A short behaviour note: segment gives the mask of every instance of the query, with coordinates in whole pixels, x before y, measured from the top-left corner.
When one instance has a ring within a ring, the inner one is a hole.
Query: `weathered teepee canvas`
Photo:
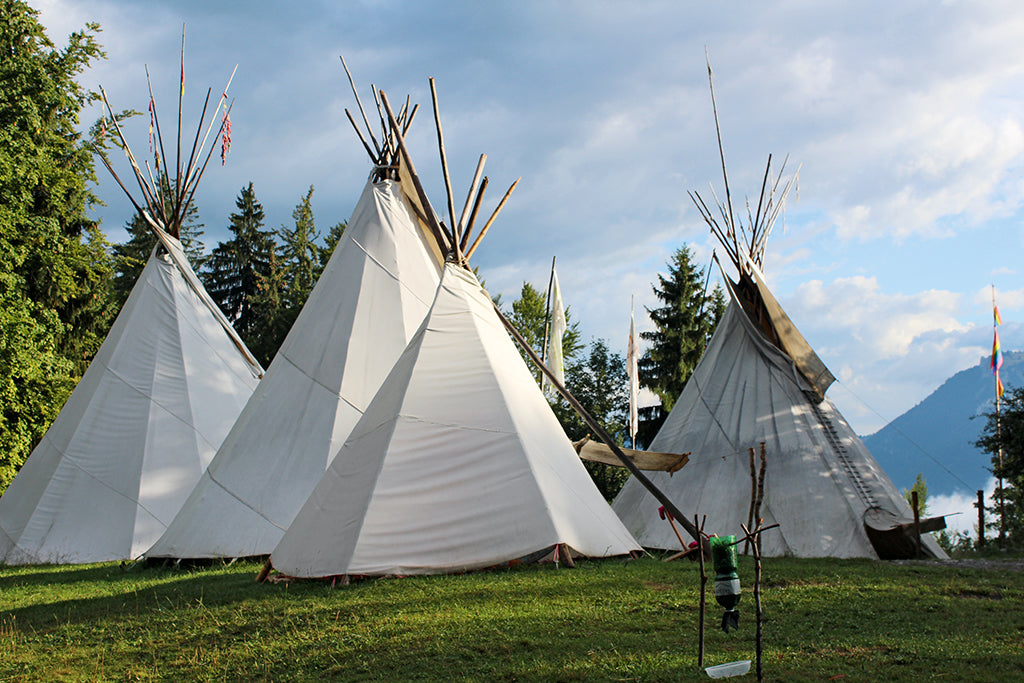
[[[864,529],[864,514],[873,509],[891,510],[907,521],[913,517],[904,499],[829,399],[816,401],[809,383],[799,372],[790,358],[764,337],[734,298],[730,303],[698,365],[650,448],[690,452],[688,465],[674,476],[651,472],[650,477],[685,513],[707,515],[707,531],[722,533],[740,532],[740,524],[747,524],[751,495],[750,450],[764,443],[767,457],[762,517],[765,524],[779,523],[781,527],[762,534],[762,554],[807,557],[878,557]],[[631,478],[612,505],[625,524],[645,547],[680,548],[669,523],[659,517],[657,501]],[[932,554],[941,555],[939,547],[926,534],[924,544]]]
[[[38,563],[81,563],[138,557],[164,531],[199,478],[256,385],[260,369],[228,333],[188,265],[176,239],[163,235],[101,348],[54,423],[0,500],[0,560],[9,564]]]
[[[425,316],[439,280],[439,264],[426,247],[424,237],[396,180],[373,179],[367,184],[344,233],[327,266],[264,377],[207,470],[169,529],[145,555],[149,557],[236,557],[269,554],[294,517]]]
[[[562,543],[587,556],[624,554],[639,547],[598,492],[498,318],[489,297],[470,270],[455,263],[447,263],[430,313],[273,553],[272,565],[284,574],[307,577],[343,574],[439,573],[490,566]]]
[[[766,454],[762,498],[757,518],[780,526],[761,535],[762,554],[807,557],[890,557],[892,549],[872,545],[867,524],[877,526],[879,518],[912,523],[914,518],[905,500],[825,394],[834,378],[773,297],[761,272],[766,241],[796,176],[780,190],[782,171],[773,180],[770,156],[764,182],[749,227],[736,219],[725,176],[726,199],[714,214],[697,192],[690,195],[738,273],[736,283],[723,274],[731,300],[704,353],[651,446],[653,450],[690,453],[688,465],[675,476],[652,472],[651,479],[686,514],[705,516],[708,533],[742,534],[741,524],[751,526],[756,487],[752,487],[752,470],[758,471],[762,443]],[[669,523],[660,517],[656,500],[634,479],[628,480],[612,506],[642,545],[667,549],[681,547]],[[945,556],[933,539],[926,535],[922,538],[925,553]],[[715,216],[720,214],[726,225],[720,226]],[[889,531],[900,533],[897,523]]]

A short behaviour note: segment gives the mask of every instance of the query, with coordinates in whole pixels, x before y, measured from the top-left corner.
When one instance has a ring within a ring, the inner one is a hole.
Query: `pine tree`
[[[203,271],[204,283],[208,292],[234,326],[247,345],[252,342],[267,314],[265,310],[255,311],[255,300],[265,282],[272,277],[271,268],[276,266],[274,232],[264,229],[264,211],[250,182],[240,193],[236,201],[237,212],[230,215],[230,228],[233,238],[220,244],[212,251]],[[265,365],[269,359],[257,355],[258,360]]]
[[[105,56],[94,37],[100,28],[95,23],[69,36],[67,47],[57,50],[37,20],[38,12],[19,0],[0,0],[0,254],[0,448],[0,487],[2,491],[48,427],[104,337],[113,316],[109,300],[111,262],[106,241],[86,210],[97,201],[88,186],[95,181],[91,144],[78,132],[80,111],[96,97],[78,84],[76,78],[93,60]]]
[[[264,367],[268,367],[287,335],[294,319],[286,308],[283,294],[286,287],[284,271],[279,265],[276,253],[272,251],[269,256],[267,274],[257,274],[258,280],[257,293],[252,297],[251,310],[254,322],[253,330],[245,341],[250,350]]]
[[[288,307],[292,312],[291,319],[294,320],[315,285],[318,270],[320,249],[316,241],[320,235],[316,230],[311,204],[314,188],[312,184],[293,212],[294,229],[282,228],[279,234],[282,240],[281,253],[282,265],[286,274],[287,287],[285,299]]]
[[[724,296],[718,287],[710,296],[705,295],[705,274],[694,264],[691,250],[685,244],[674,253],[668,264],[668,276],[658,275],[659,283],[651,288],[663,305],[657,308],[647,310],[656,327],[655,331],[641,332],[639,336],[650,344],[638,363],[640,384],[652,391],[661,399],[661,410],[656,424],[646,423],[640,440],[646,443],[670,411],[701,356],[720,316],[724,311]]]

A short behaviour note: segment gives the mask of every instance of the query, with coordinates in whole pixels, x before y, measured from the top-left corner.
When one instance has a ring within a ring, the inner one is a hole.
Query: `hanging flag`
[[[629,380],[629,397],[630,401],[629,414],[629,428],[632,448],[636,448],[636,436],[638,429],[638,395],[639,391],[638,372],[638,360],[639,352],[635,330],[634,313],[631,299],[631,318],[626,360],[627,364],[627,373]]]
[[[552,270],[552,314],[547,354],[547,365],[559,383],[564,384],[564,361],[562,353],[562,339],[567,328],[567,324],[557,276],[553,265]]]
[[[226,162],[226,158],[231,146],[231,124],[229,112],[225,111],[223,118],[222,131],[222,147],[221,151],[222,167]]]
[[[998,375],[998,372],[1003,363],[1003,359],[998,332],[998,330],[994,330],[994,335],[990,367],[994,375]]]
[[[1003,359],[998,332],[998,327],[1001,323],[1001,317],[998,308],[995,303],[994,296],[994,287],[993,290],[993,346],[990,367],[995,378],[997,400],[1004,395],[1004,387],[999,376],[999,371],[1003,363]]]

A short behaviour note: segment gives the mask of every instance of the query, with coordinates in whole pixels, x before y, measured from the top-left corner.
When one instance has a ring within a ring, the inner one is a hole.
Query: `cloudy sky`
[[[564,298],[587,338],[602,337],[624,352],[631,294],[636,296],[639,328],[650,328],[641,308],[655,303],[650,284],[676,248],[687,243],[706,264],[715,245],[686,191],[723,192],[704,55],[710,51],[733,196],[738,204],[758,191],[768,154],[800,167],[799,182],[767,248],[766,271],[770,286],[797,325],[840,380],[829,393],[859,433],[869,434],[917,403],[953,373],[979,362],[991,346],[991,289],[994,285],[1003,318],[1003,348],[1021,349],[1024,156],[1024,5],[1016,1],[687,3],[681,2],[429,2],[372,0],[342,2],[34,0],[55,42],[90,21],[100,22],[107,59],[82,76],[86,85],[103,85],[115,108],[147,108],[144,66],[148,65],[167,134],[175,107],[182,25],[186,24],[186,129],[193,130],[207,86],[219,93],[234,67],[233,147],[226,166],[211,164],[197,199],[209,246],[226,237],[226,223],[240,189],[252,180],[271,227],[281,227],[311,184],[317,225],[323,230],[349,215],[369,171],[368,161],[343,112],[356,107],[338,57],[344,54],[366,101],[372,82],[397,100],[408,94],[424,108],[409,135],[415,161],[437,206],[444,200],[430,108],[428,76],[436,79],[453,184],[464,197],[480,153],[487,153],[490,207],[517,176],[523,180],[474,259],[492,292],[514,298],[524,279],[544,288],[552,255],[557,255]],[[112,240],[118,240],[131,208],[106,177],[98,189],[108,207],[98,212]],[[135,148],[146,147],[146,120],[140,116],[128,125]]]

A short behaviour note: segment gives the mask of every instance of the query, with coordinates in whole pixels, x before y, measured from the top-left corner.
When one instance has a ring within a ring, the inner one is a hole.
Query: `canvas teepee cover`
[[[706,516],[708,532],[735,533],[748,521],[751,487],[749,448],[765,443],[767,458],[764,500],[760,509],[765,524],[780,523],[780,527],[762,535],[763,555],[791,555],[801,557],[878,557],[862,524],[868,510],[880,508],[913,520],[904,498],[828,398],[817,402],[812,388],[789,357],[768,341],[733,297],[702,358],[650,448],[654,450],[690,451],[689,464],[675,476],[652,472],[651,478],[686,512]],[[612,505],[625,524],[645,547],[676,548],[680,545],[667,521],[659,518],[657,502],[634,480],[629,480]],[[929,536],[923,538],[927,551],[940,557],[943,553]]]
[[[306,577],[346,574],[438,573],[491,566],[561,543],[591,557],[624,554],[639,547],[598,492],[498,318],[491,300],[470,270],[449,262],[429,314],[273,553],[272,565],[284,574]]]
[[[761,535],[762,554],[807,557],[880,557],[891,549],[873,546],[866,523],[878,524],[878,519],[914,522],[909,506],[825,393],[835,379],[794,325],[770,291],[761,272],[768,237],[797,175],[782,186],[785,163],[773,179],[770,155],[759,197],[747,226],[735,217],[718,129],[726,199],[713,212],[697,192],[690,196],[739,275],[735,283],[722,273],[731,299],[704,353],[651,446],[655,450],[691,453],[687,467],[674,477],[653,472],[651,478],[686,514],[706,516],[708,533],[742,534],[741,525],[752,525],[753,469],[757,474],[762,443],[766,456],[763,496],[758,516],[767,524],[781,525]],[[641,543],[648,547],[680,548],[670,524],[659,517],[658,504],[634,479],[628,480],[612,506]],[[936,556],[945,555],[930,536],[924,536],[923,551]]]
[[[0,500],[0,560],[8,564],[41,563],[82,563],[138,557],[164,531],[199,478],[256,385],[260,369],[226,331],[226,322],[201,288],[176,239],[164,233],[98,353],[52,425]]]
[[[439,264],[426,248],[423,235],[396,180],[370,179],[326,268],[260,384],[212,462],[169,529],[147,553],[147,557],[235,557],[268,554],[281,537],[426,314],[439,278]]]

